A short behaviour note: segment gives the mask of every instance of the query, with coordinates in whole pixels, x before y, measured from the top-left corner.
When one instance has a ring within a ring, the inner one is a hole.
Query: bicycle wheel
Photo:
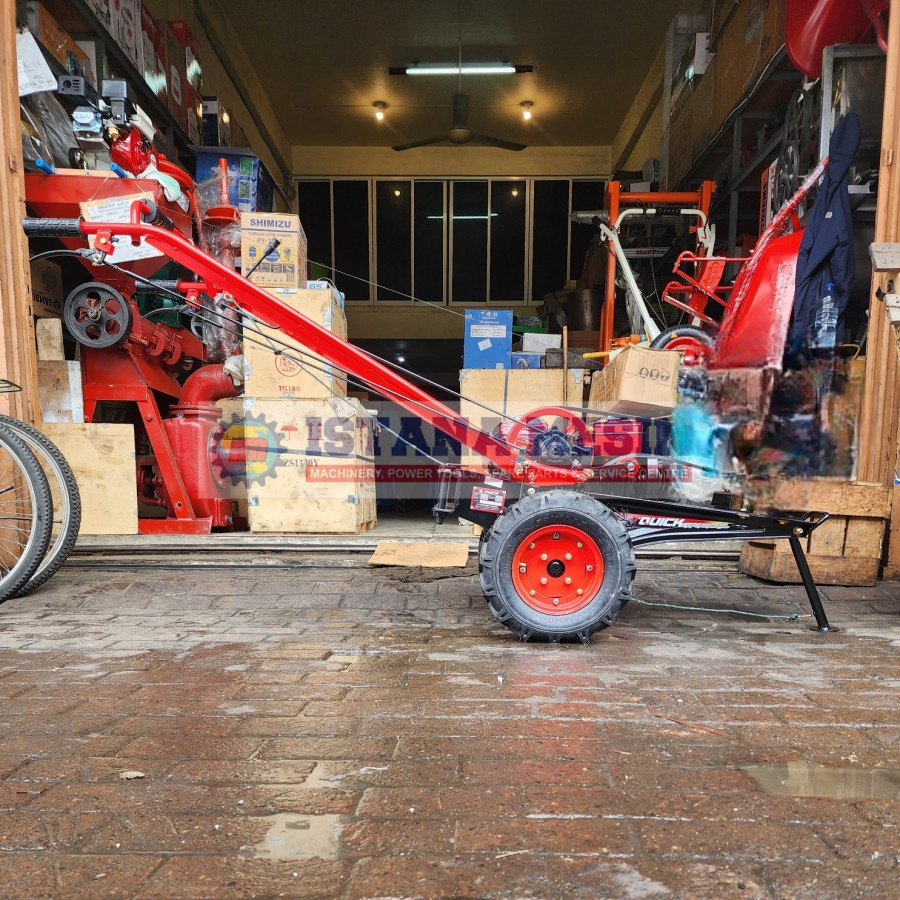
[[[52,500],[48,481],[37,459],[24,442],[9,428],[0,423],[0,603],[14,597],[27,583],[37,569],[49,545],[52,525]]]
[[[75,476],[65,457],[52,441],[39,430],[17,419],[0,414],[0,423],[11,429],[22,439],[37,458],[48,480],[53,504],[53,517],[50,542],[46,552],[37,569],[25,586],[19,590],[17,596],[24,596],[49,580],[63,564],[74,546],[78,536],[81,522],[81,500]]]

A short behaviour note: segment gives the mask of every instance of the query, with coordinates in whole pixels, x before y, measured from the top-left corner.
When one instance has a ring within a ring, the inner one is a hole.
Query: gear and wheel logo
[[[244,480],[264,483],[267,478],[276,474],[276,468],[283,464],[284,436],[278,426],[263,416],[248,416],[244,418],[233,415],[229,421],[222,422],[213,432],[210,438],[209,456],[214,471],[221,480],[230,480],[233,486]]]

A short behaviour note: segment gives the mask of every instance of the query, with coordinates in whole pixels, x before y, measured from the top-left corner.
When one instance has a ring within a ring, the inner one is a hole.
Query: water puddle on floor
[[[791,762],[777,765],[750,765],[741,767],[765,793],[776,796],[803,797],[844,800],[886,799],[891,800],[900,799],[900,770],[892,769],[833,768],[805,762]]]
[[[274,860],[284,860],[318,858],[323,859],[338,859],[339,839],[341,828],[340,815],[315,815],[277,814],[261,820],[269,824],[268,830],[262,841],[251,847],[243,848],[246,855],[256,858],[264,858]]]

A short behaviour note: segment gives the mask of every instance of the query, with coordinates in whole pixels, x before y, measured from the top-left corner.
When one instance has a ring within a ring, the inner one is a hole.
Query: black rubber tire
[[[0,603],[17,596],[37,570],[50,542],[53,514],[52,498],[48,481],[37,459],[24,442],[10,429],[0,423],[0,466],[6,480],[0,486],[0,520],[21,519],[22,538],[12,544],[0,538],[0,547],[3,551],[3,564],[0,568]],[[24,511],[17,507],[20,495],[28,504]]]
[[[631,589],[636,569],[634,554],[627,531],[608,507],[587,495],[571,490],[555,489],[536,493],[517,502],[502,515],[491,529],[482,549],[481,585],[490,610],[495,619],[525,641],[532,639],[546,640],[555,643],[565,640],[578,640],[587,644],[592,634],[613,624],[618,614],[631,597]],[[604,572],[600,588],[585,606],[569,615],[553,615],[536,610],[517,593],[512,580],[512,560],[517,547],[535,530],[556,524],[573,526],[585,532],[595,543],[603,558]]]
[[[668,344],[675,338],[684,337],[693,338],[706,346],[710,349],[714,349],[715,343],[714,339],[710,334],[695,326],[684,325],[680,326],[673,326],[661,332],[650,344],[650,349],[659,350],[666,349]]]
[[[53,501],[53,519],[49,546],[36,571],[16,596],[24,596],[49,580],[63,564],[76,543],[80,528],[82,510],[79,490],[75,476],[63,454],[49,438],[37,429],[19,420],[0,414],[0,423],[11,429],[22,439],[37,458],[48,480]]]

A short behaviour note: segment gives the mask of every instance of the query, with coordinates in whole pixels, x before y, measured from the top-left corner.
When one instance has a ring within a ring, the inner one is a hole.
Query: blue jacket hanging
[[[841,118],[832,132],[829,149],[829,163],[812,209],[807,218],[799,251],[795,281],[795,296],[785,360],[797,366],[807,355],[810,335],[816,313],[826,292],[825,283],[834,283],[832,294],[839,322],[842,320],[855,274],[851,210],[848,189],[849,170],[859,147],[861,132],[858,116],[852,112]]]

